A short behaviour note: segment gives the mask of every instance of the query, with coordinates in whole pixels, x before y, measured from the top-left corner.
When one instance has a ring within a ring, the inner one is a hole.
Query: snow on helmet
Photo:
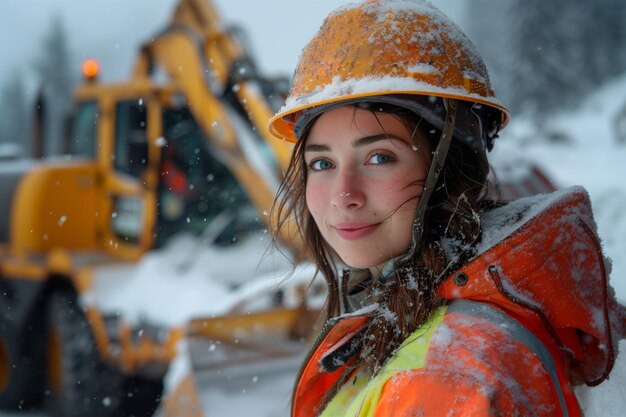
[[[342,6],[327,17],[319,31],[304,49],[295,72],[289,95],[285,104],[269,123],[270,131],[277,137],[294,143],[308,124],[318,115],[330,108],[361,101],[394,103],[411,109],[439,129],[443,128],[445,113],[444,98],[458,99],[461,119],[470,117],[483,133],[479,135],[461,131],[462,126],[455,128],[454,136],[464,141],[474,150],[490,149],[499,129],[508,123],[509,113],[495,96],[485,64],[474,46],[457,25],[431,4],[423,0],[367,0],[361,3]]]

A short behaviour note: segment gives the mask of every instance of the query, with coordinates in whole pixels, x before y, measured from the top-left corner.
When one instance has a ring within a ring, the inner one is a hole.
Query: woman
[[[432,5],[419,0],[370,0],[333,11],[302,54],[285,107],[269,122],[274,135],[296,143],[275,207],[279,230],[294,218],[309,253],[329,284],[328,321],[301,370],[293,397],[292,416],[379,416],[500,415],[574,416],[582,414],[571,388],[576,383],[596,384],[604,380],[613,366],[622,314],[611,293],[586,193],[580,187],[495,208],[486,201],[489,167],[486,154],[510,115],[495,97],[482,59],[461,31]]]

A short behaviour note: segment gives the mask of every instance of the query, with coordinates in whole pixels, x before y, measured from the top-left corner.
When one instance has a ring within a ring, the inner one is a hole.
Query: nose
[[[335,207],[342,210],[353,210],[364,206],[366,199],[366,195],[359,173],[352,169],[339,169],[331,187],[332,196],[331,197],[331,204]]]

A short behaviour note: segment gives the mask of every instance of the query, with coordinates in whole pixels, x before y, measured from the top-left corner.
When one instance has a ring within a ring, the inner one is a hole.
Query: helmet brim
[[[376,96],[361,97],[327,103],[305,109],[296,113],[293,122],[293,134],[297,140],[301,139],[306,132],[310,129],[315,120],[324,113],[332,109],[345,106],[364,106],[373,111],[383,111],[383,109],[377,109],[376,105],[393,105],[410,111],[423,119],[438,130],[442,130],[445,122],[446,112],[446,100],[440,97],[434,96],[402,95],[382,95]],[[457,122],[454,129],[454,137],[468,146],[475,152],[485,153],[486,149],[490,149],[491,145],[486,128],[488,121],[488,107],[474,102],[459,101],[457,116]]]

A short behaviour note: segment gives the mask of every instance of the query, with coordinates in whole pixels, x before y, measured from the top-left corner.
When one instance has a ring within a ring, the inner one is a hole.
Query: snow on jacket
[[[446,279],[438,288],[438,296],[451,301],[434,312],[429,321],[409,336],[375,376],[368,375],[358,368],[340,383],[339,378],[359,357],[355,349],[374,306],[330,320],[311,351],[298,378],[292,404],[292,417],[337,416],[373,417],[426,416],[582,416],[581,411],[571,387],[575,383],[598,384],[607,377],[614,363],[618,341],[623,335],[624,309],[616,302],[607,277],[608,264],[603,257],[587,194],[581,187],[575,187],[552,194],[522,199],[482,215],[483,237],[476,258]]]

